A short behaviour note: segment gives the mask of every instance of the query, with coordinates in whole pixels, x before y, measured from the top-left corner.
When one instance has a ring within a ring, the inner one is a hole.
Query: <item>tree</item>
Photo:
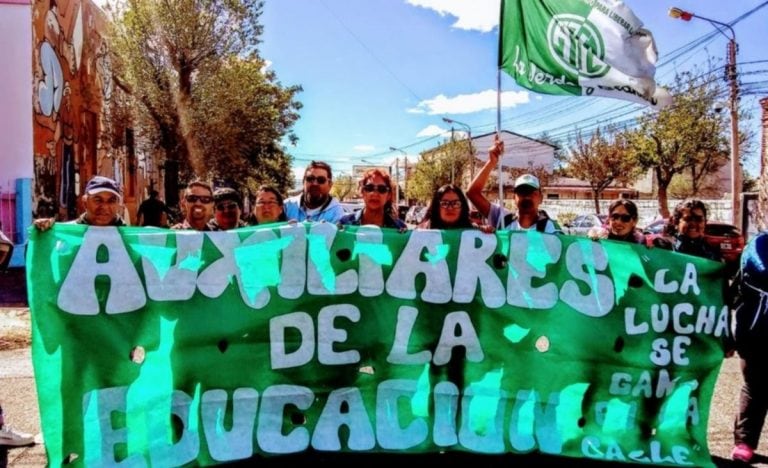
[[[466,142],[462,140],[448,140],[448,141],[434,149],[422,154],[421,159],[414,165],[409,177],[407,198],[425,202],[430,201],[434,193],[441,186],[452,183],[460,186],[462,175],[469,166],[469,162]]]
[[[356,193],[357,189],[357,184],[353,176],[348,174],[343,174],[335,177],[331,191],[331,194],[339,200],[344,201],[349,196]]]
[[[148,126],[142,130],[149,146],[161,148],[167,160],[177,161],[184,176],[225,180],[241,185],[269,182],[285,189],[289,184],[290,160],[279,143],[284,138],[295,142],[291,129],[301,105],[293,99],[302,88],[281,86],[273,72],[264,72],[265,64],[258,54],[257,48],[262,30],[259,20],[264,0],[208,0],[204,2],[189,0],[117,0],[106,8],[113,18],[109,42],[114,53],[116,76],[140,104],[138,121]]]
[[[566,175],[588,182],[592,191],[596,214],[600,212],[599,201],[603,191],[613,183],[627,184],[633,181],[638,175],[636,163],[629,156],[628,146],[625,137],[617,133],[616,129],[610,126],[604,131],[607,135],[598,127],[589,140],[585,140],[580,131],[577,133],[575,145],[572,149],[563,171]]]
[[[729,154],[724,117],[715,112],[713,105],[720,92],[716,80],[715,74],[711,73],[698,77],[688,72],[677,74],[672,91],[675,100],[672,105],[657,112],[646,112],[639,119],[638,129],[627,131],[624,136],[629,143],[630,152],[634,159],[644,169],[653,171],[658,189],[659,211],[665,217],[669,217],[668,198],[668,189],[675,175],[682,174],[687,171],[691,176],[691,191],[694,196],[698,193],[700,181],[707,175],[716,171],[728,161]]]

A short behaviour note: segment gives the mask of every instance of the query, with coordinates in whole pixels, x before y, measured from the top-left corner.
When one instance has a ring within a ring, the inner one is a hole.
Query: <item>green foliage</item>
[[[596,213],[600,213],[599,202],[602,192],[612,184],[615,183],[627,185],[639,176],[637,164],[630,159],[627,141],[615,128],[609,126],[603,132],[599,127],[587,142],[579,131],[563,172],[572,177],[588,182],[592,191]]]
[[[414,165],[409,177],[407,197],[424,203],[428,203],[437,189],[443,185],[452,183],[458,186],[462,186],[461,177],[469,167],[469,158],[467,141],[462,140],[448,141],[440,146],[422,155],[421,159]]]
[[[265,63],[257,54],[262,28],[259,19],[263,6],[263,0],[170,0],[159,2],[152,0],[117,0],[106,8],[113,18],[109,39],[115,59],[115,72],[119,81],[139,103],[137,122],[144,125],[138,131],[147,148],[163,150],[166,158],[179,161],[183,178],[198,177],[221,180],[251,188],[262,183],[270,183],[284,189],[291,185],[289,156],[285,154],[280,144],[281,139],[296,140],[291,131],[302,105],[294,100],[301,87],[282,87],[273,72],[264,71]]]
[[[335,177],[331,190],[331,194],[339,200],[343,201],[357,193],[357,184],[352,175],[343,174]]]
[[[674,104],[657,112],[647,112],[640,117],[638,129],[625,132],[625,137],[629,143],[630,154],[640,167],[653,170],[658,190],[660,212],[665,216],[669,215],[667,202],[669,186],[676,175],[687,173],[691,176],[690,194],[698,196],[706,176],[715,172],[728,161],[729,152],[725,117],[715,111],[713,105],[721,92],[715,72],[698,76],[688,72],[677,74],[672,90]]]

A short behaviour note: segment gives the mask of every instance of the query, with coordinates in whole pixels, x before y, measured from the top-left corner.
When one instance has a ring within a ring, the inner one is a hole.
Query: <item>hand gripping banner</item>
[[[729,332],[728,308],[724,305],[722,267],[718,263],[639,245],[529,232],[500,232],[416,230],[405,233],[369,227],[338,229],[334,224],[282,224],[223,232],[171,231],[147,228],[100,228],[58,223],[48,232],[31,231],[27,269],[33,325],[33,360],[49,465],[177,466],[191,463],[203,465],[307,451],[371,453],[434,453],[448,451],[482,454],[526,453],[630,463],[711,466],[706,437],[709,405]]]

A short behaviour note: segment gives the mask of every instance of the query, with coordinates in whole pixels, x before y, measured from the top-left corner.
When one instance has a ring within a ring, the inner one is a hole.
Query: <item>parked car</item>
[[[348,214],[353,213],[362,209],[364,205],[362,203],[348,202],[341,202],[342,209],[343,209],[345,214]]]
[[[719,248],[724,260],[729,263],[734,263],[738,264],[740,257],[745,245],[745,240],[740,230],[736,227],[730,224],[718,222],[708,222],[705,227],[705,239],[712,247]]]
[[[659,219],[654,221],[648,225],[643,229],[643,233],[647,235],[649,234],[656,235],[661,235],[668,220],[663,219]]]
[[[706,242],[715,249],[719,249],[725,261],[729,263],[738,263],[745,244],[745,240],[740,230],[731,224],[711,221],[706,223],[704,236]],[[667,220],[661,219],[653,222],[643,229],[644,234],[657,235],[661,235]]]
[[[405,222],[408,224],[417,224],[421,223],[423,219],[427,212],[427,207],[414,205],[410,207],[405,217]]]
[[[399,205],[397,208],[398,213],[398,217],[402,220],[405,221],[406,216],[408,212],[410,209],[410,207],[406,205]]]
[[[606,225],[608,220],[608,216],[604,214],[583,214],[577,216],[570,222],[563,225],[565,233],[571,235],[585,236],[588,234],[589,230],[595,227],[601,227]]]

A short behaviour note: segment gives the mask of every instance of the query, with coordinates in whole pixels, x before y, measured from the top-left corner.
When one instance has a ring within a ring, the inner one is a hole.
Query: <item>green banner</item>
[[[723,339],[729,331],[728,309],[724,304],[721,264],[640,245],[537,233],[418,230],[402,233],[370,227],[339,229],[331,223],[285,224],[223,232],[172,231],[147,228],[97,228],[59,223],[44,234],[31,230],[27,269],[33,325],[33,358],[46,448],[51,467],[66,461],[81,465],[176,466],[191,463],[202,465],[305,451],[426,453],[453,450],[479,454],[532,453],[633,463],[711,466],[707,443],[708,408],[723,356]]]

